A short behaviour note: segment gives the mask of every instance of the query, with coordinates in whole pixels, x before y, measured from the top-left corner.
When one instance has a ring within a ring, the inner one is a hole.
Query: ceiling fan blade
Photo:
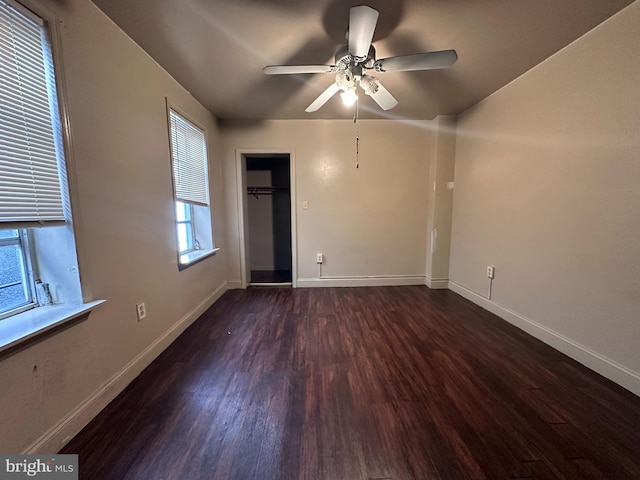
[[[376,93],[371,94],[370,97],[384,110],[389,110],[395,107],[399,103],[393,96],[382,84],[378,82],[378,87]]]
[[[334,82],[313,101],[305,110],[305,111],[309,113],[317,111],[320,108],[336,93],[340,90],[336,83]]]
[[[379,14],[377,10],[367,6],[357,6],[350,9],[349,28],[348,40],[349,42],[349,53],[355,57],[366,58],[372,41]]]
[[[275,65],[277,66],[271,65],[263,68],[263,73],[267,75],[294,74],[302,74],[325,73],[330,73],[334,67],[330,65]]]
[[[375,70],[379,72],[425,70],[446,68],[452,66],[456,61],[458,57],[455,50],[446,50],[393,57],[377,60],[374,65]]]

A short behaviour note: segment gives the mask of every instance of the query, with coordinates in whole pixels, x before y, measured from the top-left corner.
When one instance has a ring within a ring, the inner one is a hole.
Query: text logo
[[[78,455],[0,455],[0,480],[40,479],[55,480],[78,480]]]

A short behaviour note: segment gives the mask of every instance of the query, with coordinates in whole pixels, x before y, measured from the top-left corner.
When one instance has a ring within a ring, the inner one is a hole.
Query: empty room
[[[92,480],[174,479],[217,480],[640,479],[640,0],[365,0],[0,0],[0,478],[78,478]]]

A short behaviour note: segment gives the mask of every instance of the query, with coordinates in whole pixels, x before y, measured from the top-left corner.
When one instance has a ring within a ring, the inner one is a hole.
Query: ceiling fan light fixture
[[[353,89],[349,88],[349,89],[343,91],[340,95],[342,99],[344,105],[348,107],[354,105],[358,98],[355,89]]]
[[[365,94],[370,96],[375,94],[378,92],[380,83],[377,78],[369,75],[365,75],[360,80],[360,85],[363,90]]]
[[[335,82],[341,90],[345,91],[351,89],[355,90],[356,85],[354,75],[349,71],[337,72]]]

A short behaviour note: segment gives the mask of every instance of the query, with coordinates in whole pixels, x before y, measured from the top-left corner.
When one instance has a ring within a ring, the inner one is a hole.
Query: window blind
[[[174,184],[174,191],[176,200],[196,205],[208,206],[209,202],[208,189],[208,177],[206,140],[204,132],[170,108],[171,149],[172,165]]]
[[[61,133],[53,73],[53,63],[46,30],[39,18],[16,5],[0,0],[0,228],[20,226],[55,224],[65,220],[65,203],[60,179],[63,168]]]

